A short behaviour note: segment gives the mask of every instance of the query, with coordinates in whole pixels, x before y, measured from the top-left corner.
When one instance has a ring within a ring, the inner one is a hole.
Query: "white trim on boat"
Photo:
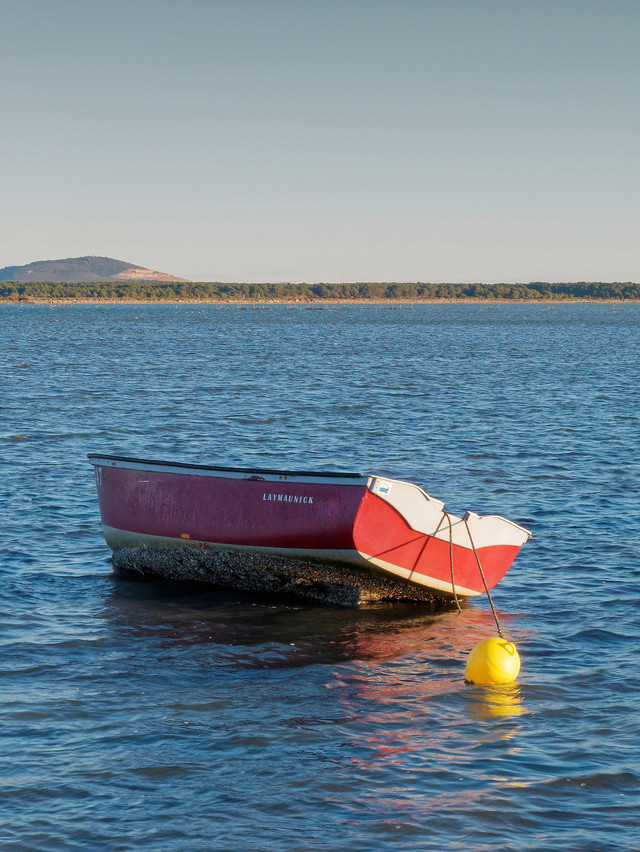
[[[368,562],[384,570],[385,572],[396,575],[426,588],[442,591],[452,595],[452,587],[451,583],[444,582],[424,574],[418,574],[414,571],[408,570],[373,556],[369,556],[365,554],[361,554]],[[481,592],[469,589],[456,583],[455,591],[458,596],[467,597],[479,596]]]
[[[109,547],[114,551],[125,548],[146,547],[150,549],[161,547],[185,547],[199,551],[214,550],[261,553],[277,556],[278,555],[317,561],[334,561],[352,565],[358,565],[367,566],[367,561],[354,549],[310,549],[236,545],[225,543],[205,542],[188,538],[176,538],[138,533],[119,529],[103,524],[103,528],[105,539]]]
[[[178,463],[149,461],[94,455],[88,456],[92,465],[99,467],[121,468],[135,470],[228,479],[247,481],[287,482],[310,484],[326,484],[350,486],[368,487],[372,477],[363,474],[317,473],[277,472],[243,469],[227,469]]]
[[[412,530],[448,542],[451,535],[453,545],[469,549],[473,547],[469,535],[470,530],[476,548],[497,545],[511,545],[520,547],[531,535],[529,531],[511,521],[496,515],[480,516],[472,512],[467,512],[463,518],[444,512],[444,502],[430,496],[419,487],[406,481],[370,477],[369,490],[395,510]],[[452,522],[450,531],[448,518]]]
[[[452,590],[451,584],[400,567],[379,558],[362,553],[356,550],[331,550],[287,548],[274,548],[255,546],[234,545],[223,543],[202,542],[193,540],[143,534],[118,529],[103,524],[104,537],[109,547],[114,551],[126,548],[147,548],[151,550],[161,547],[172,548],[186,548],[198,551],[216,550],[242,552],[262,553],[266,555],[281,556],[316,561],[330,561],[367,569],[374,566],[384,573],[394,575],[410,581],[418,586],[451,594]],[[462,597],[473,597],[482,593],[456,584],[455,592]]]

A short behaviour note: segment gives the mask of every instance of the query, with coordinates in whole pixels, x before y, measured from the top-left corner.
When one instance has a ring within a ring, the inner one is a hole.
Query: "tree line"
[[[11,301],[82,299],[152,301],[207,300],[240,302],[244,300],[314,301],[331,299],[358,300],[412,300],[463,299],[524,301],[585,299],[604,300],[640,300],[640,284],[631,282],[615,283],[591,282],[557,283],[536,282],[524,284],[516,283],[487,284],[441,283],[392,283],[378,282],[346,283],[262,283],[256,284],[204,282],[154,282],[133,281],[96,283],[0,282],[0,300]]]

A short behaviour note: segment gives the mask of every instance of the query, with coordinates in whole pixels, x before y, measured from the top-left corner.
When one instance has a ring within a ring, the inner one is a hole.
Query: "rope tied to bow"
[[[491,608],[496,625],[497,631],[501,639],[504,639],[495,607],[492,600],[484,573],[469,526],[468,520],[465,516],[464,521],[475,558]]]

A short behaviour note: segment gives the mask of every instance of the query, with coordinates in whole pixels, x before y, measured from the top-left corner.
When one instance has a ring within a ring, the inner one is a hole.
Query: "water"
[[[640,850],[639,513],[640,305],[522,305],[337,306],[322,311],[276,306],[252,311],[231,306],[0,306],[0,848],[10,850],[415,850]],[[398,605],[343,611],[113,574],[100,529],[88,451],[226,464],[374,472],[415,480],[452,510],[501,513],[535,532],[494,594],[500,620],[521,651],[522,669],[517,686],[486,688],[463,684],[464,663],[471,646],[495,630],[486,600],[474,600],[460,615]]]

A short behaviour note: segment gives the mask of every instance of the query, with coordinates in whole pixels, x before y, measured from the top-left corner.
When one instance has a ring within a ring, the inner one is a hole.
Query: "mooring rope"
[[[447,519],[449,526],[449,553],[451,577],[452,590],[456,605],[459,613],[463,612],[462,611],[458,598],[455,586],[454,573],[453,546],[453,534],[451,517],[447,511],[443,510],[443,512]]]
[[[477,551],[473,540],[467,519],[463,518],[472,548],[485,589],[489,601],[496,625],[497,631],[501,639],[504,639],[495,607],[493,603],[485,577]]]

